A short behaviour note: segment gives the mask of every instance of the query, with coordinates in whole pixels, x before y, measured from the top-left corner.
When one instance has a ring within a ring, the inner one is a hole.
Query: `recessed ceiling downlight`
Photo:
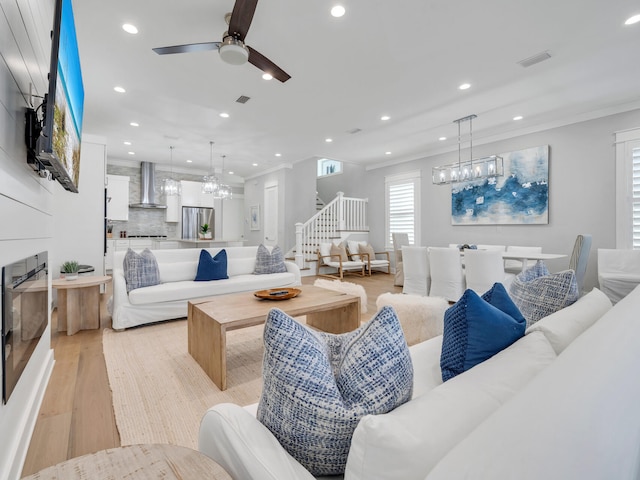
[[[331,14],[332,16],[337,18],[342,17],[345,13],[346,12],[345,8],[341,5],[337,5],[331,8]]]
[[[629,18],[625,21],[625,25],[632,25],[637,23],[640,22],[640,14],[636,15],[635,15]]]
[[[519,115],[515,116],[513,118],[514,121],[518,121],[523,119],[523,116]]]
[[[388,121],[390,118],[390,116],[386,115],[382,115],[380,119],[383,121]]]
[[[273,77],[272,75],[268,73],[264,73],[262,76],[263,79],[265,80],[269,80],[273,79]]]
[[[113,90],[119,93],[125,93],[126,91],[123,87],[119,86],[115,86]]]
[[[460,87],[457,87],[461,90],[465,90],[470,88],[471,86],[472,85],[468,83],[464,83],[458,86]]]
[[[446,136],[442,136],[437,140],[441,141],[445,141],[447,138]]]
[[[330,138],[326,138],[325,141],[325,142],[330,143],[334,141]]]
[[[139,127],[139,124],[136,122],[132,122],[131,121],[130,126],[136,127]]]
[[[122,29],[126,32],[130,34],[137,34],[138,32],[138,30],[136,26],[132,24],[123,24],[122,27]]]
[[[225,112],[223,112],[219,114],[220,117],[225,118],[229,118],[229,114]]]

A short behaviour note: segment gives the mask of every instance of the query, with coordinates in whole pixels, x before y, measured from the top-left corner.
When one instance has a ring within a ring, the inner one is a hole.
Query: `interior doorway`
[[[263,218],[264,224],[264,236],[263,243],[267,246],[275,246],[278,242],[278,183],[265,185],[264,198],[264,214]]]

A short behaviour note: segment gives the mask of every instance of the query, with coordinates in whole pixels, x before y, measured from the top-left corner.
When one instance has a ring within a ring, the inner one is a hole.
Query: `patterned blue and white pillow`
[[[268,250],[263,244],[260,244],[257,251],[254,273],[258,275],[262,274],[283,273],[287,271],[284,261],[284,256],[282,250],[278,245],[274,246],[270,254]]]
[[[156,258],[150,250],[146,248],[139,254],[129,248],[124,258],[123,265],[124,274],[126,285],[127,293],[135,289],[160,284],[160,276],[159,269]]]
[[[579,291],[574,270],[568,270],[550,274],[540,260],[535,266],[517,275],[511,285],[509,293],[514,302],[527,320],[527,328],[539,320],[553,313],[574,303],[579,297]]]
[[[315,476],[343,474],[353,433],[359,421],[364,415],[386,413],[411,399],[413,384],[413,368],[400,323],[392,307],[386,305],[368,322],[353,332],[338,335],[315,331],[297,322],[280,310],[274,308],[269,312],[264,332],[263,390],[258,407],[257,418],[271,431],[281,444],[292,456]]]

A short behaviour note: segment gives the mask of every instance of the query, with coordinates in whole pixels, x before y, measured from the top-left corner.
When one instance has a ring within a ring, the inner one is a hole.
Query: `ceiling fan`
[[[229,64],[238,65],[248,62],[282,82],[286,82],[291,77],[273,62],[251,47],[245,44],[244,40],[253,19],[258,0],[237,0],[231,13],[225,16],[225,20],[228,24],[228,31],[224,33],[221,42],[213,42],[199,43],[153,48],[153,51],[160,55],[213,50],[217,49],[222,60]]]

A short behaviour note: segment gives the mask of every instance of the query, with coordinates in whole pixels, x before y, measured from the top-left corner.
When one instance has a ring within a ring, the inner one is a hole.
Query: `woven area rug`
[[[198,430],[201,418],[208,408],[221,402],[231,402],[244,406],[258,401],[262,387],[261,373],[263,348],[262,341],[263,325],[227,332],[227,346],[228,388],[222,393],[188,353],[187,340],[187,319],[130,329],[119,333],[107,328],[103,333],[103,348],[113,400],[116,422],[123,446],[148,443],[168,443],[197,449]]]

